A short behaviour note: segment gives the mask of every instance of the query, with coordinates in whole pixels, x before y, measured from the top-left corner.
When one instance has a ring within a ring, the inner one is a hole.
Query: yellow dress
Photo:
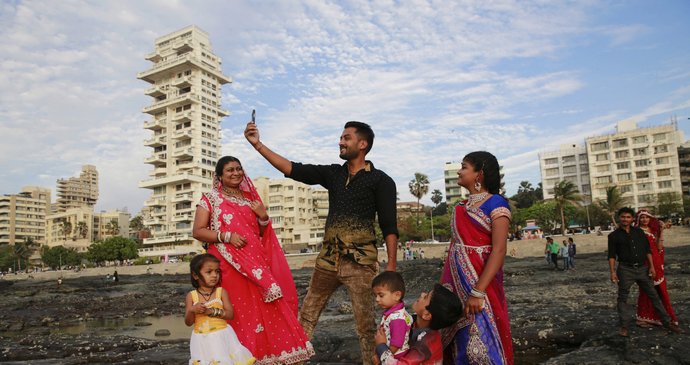
[[[195,319],[194,328],[190,340],[190,365],[222,365],[226,364],[239,365],[249,365],[254,364],[255,360],[250,351],[243,346],[239,341],[232,327],[223,319],[211,317],[205,314],[196,314]],[[209,308],[223,308],[222,295],[222,288],[217,288],[213,299],[203,304]],[[195,290],[191,292],[193,304],[199,303],[199,299],[198,292]]]

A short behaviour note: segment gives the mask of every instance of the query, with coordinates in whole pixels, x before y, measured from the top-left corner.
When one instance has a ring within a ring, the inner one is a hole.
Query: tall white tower
[[[152,84],[144,93],[153,98],[152,104],[142,110],[152,117],[144,124],[144,128],[153,131],[152,137],[144,141],[145,145],[152,148],[152,154],[145,159],[145,163],[152,165],[151,178],[140,182],[139,187],[153,190],[145,205],[151,213],[143,219],[152,236],[144,240],[144,248],[139,254],[147,256],[176,255],[185,254],[201,249],[191,236],[195,207],[203,192],[210,188],[215,164],[221,153],[221,119],[230,113],[221,108],[221,85],[231,82],[231,78],[222,74],[221,59],[212,52],[208,34],[195,26],[190,26],[156,39],[154,52],[144,57],[153,63],[151,69],[138,73],[137,78]]]

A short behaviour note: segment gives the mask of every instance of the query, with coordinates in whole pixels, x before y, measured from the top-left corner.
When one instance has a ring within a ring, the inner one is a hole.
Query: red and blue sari
[[[481,312],[469,318],[463,318],[452,327],[442,330],[445,350],[444,363],[455,364],[513,364],[513,352],[507,303],[504,292],[503,281],[503,272],[502,267],[486,289],[486,299],[484,307]],[[485,267],[492,249],[491,222],[500,217],[512,218],[508,203],[501,195],[493,195],[477,208],[467,208],[462,204],[456,205],[451,222],[452,237],[441,280],[443,284],[457,294],[463,303],[467,301],[470,291],[477,283]]]

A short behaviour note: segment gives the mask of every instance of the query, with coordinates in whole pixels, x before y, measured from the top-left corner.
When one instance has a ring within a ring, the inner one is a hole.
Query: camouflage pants
[[[376,329],[373,292],[371,288],[371,282],[378,273],[378,264],[368,265],[361,265],[347,259],[341,259],[337,266],[337,271],[329,271],[316,267],[311,279],[308,291],[299,314],[299,320],[310,340],[320,315],[334,291],[341,285],[345,285],[351,300],[356,324],[356,328],[359,339],[363,364],[371,364],[371,358],[374,353],[374,337]]]

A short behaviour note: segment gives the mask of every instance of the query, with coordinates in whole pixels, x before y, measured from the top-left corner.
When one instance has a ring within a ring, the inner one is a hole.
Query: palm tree
[[[429,189],[429,182],[428,177],[424,174],[417,172],[415,174],[415,178],[409,182],[408,186],[412,195],[417,198],[417,224],[419,225],[420,222],[419,219],[420,204],[419,202],[423,196],[427,194]]]
[[[560,209],[561,221],[561,231],[564,236],[566,233],[565,218],[564,211],[566,205],[578,205],[582,201],[582,197],[579,192],[575,184],[567,180],[563,180],[556,183],[554,187],[554,197],[553,199],[556,203],[557,209]]]
[[[65,220],[61,222],[59,230],[60,234],[64,237],[65,244],[66,242],[67,238],[72,232],[72,225],[70,221]]]
[[[79,222],[78,222],[75,228],[75,230],[77,234],[80,238],[85,239],[88,235],[88,226],[86,222],[82,221],[81,221]]]
[[[628,199],[627,197],[623,197],[620,191],[617,186],[611,186],[606,189],[606,200],[599,200],[598,202],[601,208],[605,210],[610,216],[612,222],[614,226],[616,225],[615,216],[616,212],[621,208],[627,205]]]
[[[443,199],[443,195],[441,191],[437,189],[436,189],[432,191],[431,196],[431,200],[435,205],[436,206],[441,203]]]
[[[12,254],[13,258],[17,260],[17,270],[22,270],[22,264],[21,266],[22,261],[27,261],[31,255],[31,248],[28,246],[33,245],[33,240],[29,238],[29,239],[22,242],[16,242],[13,248]],[[31,242],[28,241],[31,240]]]
[[[118,234],[120,230],[119,228],[119,224],[117,220],[111,220],[110,222],[106,223],[105,227],[106,231],[106,234],[113,236],[117,235]]]

